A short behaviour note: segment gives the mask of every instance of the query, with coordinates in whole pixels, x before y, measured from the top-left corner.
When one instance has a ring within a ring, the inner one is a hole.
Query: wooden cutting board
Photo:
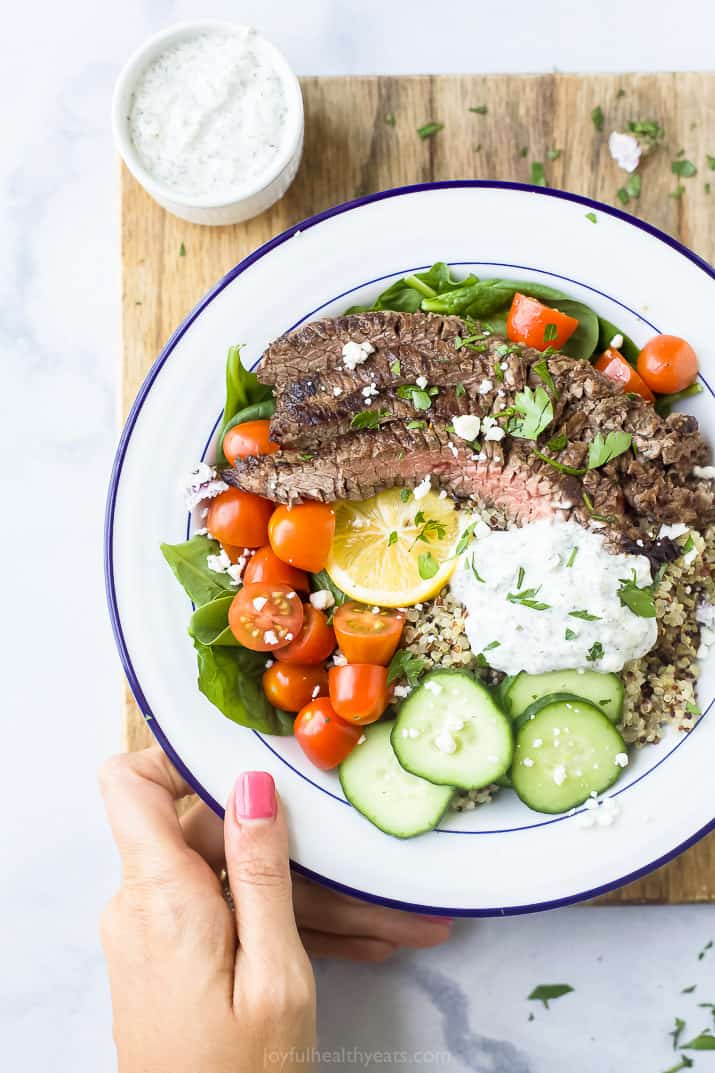
[[[303,164],[293,185],[281,202],[248,224],[218,228],[187,224],[161,210],[122,167],[121,176],[122,326],[123,330],[122,405],[126,415],[147,370],[176,325],[218,278],[256,247],[290,225],[329,206],[366,193],[406,183],[459,178],[482,178],[529,181],[532,161],[543,162],[548,184],[617,204],[616,192],[627,177],[611,160],[607,148],[607,132],[624,128],[629,119],[656,119],[666,131],[664,145],[641,166],[642,194],[627,209],[673,234],[708,260],[715,260],[715,173],[707,169],[706,154],[715,154],[715,74],[681,74],[416,77],[307,78],[302,81],[306,113],[306,138]],[[600,900],[608,904],[715,901],[715,835],[711,835],[665,868]],[[150,742],[150,735],[127,689],[124,726],[126,747],[137,750]],[[679,151],[699,169],[696,177],[680,180],[670,171]],[[445,126],[433,137],[421,141],[416,129],[433,120]],[[590,113],[599,104],[606,118],[602,134],[596,130]],[[686,189],[680,197],[671,196],[679,183]],[[708,179],[713,183],[713,194],[705,192]],[[468,110],[486,105],[486,114]]]

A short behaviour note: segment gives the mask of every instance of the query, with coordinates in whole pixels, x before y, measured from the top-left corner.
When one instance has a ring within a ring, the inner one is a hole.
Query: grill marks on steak
[[[308,324],[271,345],[258,374],[263,382],[273,384],[278,406],[271,427],[272,438],[284,449],[264,458],[243,460],[223,476],[228,482],[281,502],[367,498],[385,486],[415,485],[428,474],[456,497],[474,498],[521,522],[572,508],[584,522],[594,513],[626,533],[634,533],[640,520],[703,526],[715,520],[712,486],[692,479],[692,467],[707,462],[710,453],[694,418],[679,413],[662,420],[641,398],[624,395],[620,387],[597,372],[588,362],[521,347],[507,354],[503,337],[484,336],[484,352],[454,347],[455,335],[465,336],[469,330],[459,318],[379,311]],[[562,431],[569,438],[568,448],[553,457],[574,469],[585,467],[589,444],[598,433],[621,430],[631,433],[634,449],[578,479],[564,475],[534,455],[534,443],[508,436],[499,443],[486,441],[481,462],[467,444],[447,432],[451,417],[461,413],[497,417],[524,387],[544,386],[544,361],[556,389],[553,398],[554,420],[541,438],[539,448]],[[416,412],[411,401],[395,394],[398,387],[423,377],[439,391],[427,412]],[[353,371],[345,370],[341,350],[348,340],[371,342],[376,351]],[[386,423],[378,430],[351,431],[351,419],[362,410],[388,411]],[[415,419],[428,421],[427,429],[406,429],[406,422]],[[378,394],[365,396],[362,389],[373,383]]]

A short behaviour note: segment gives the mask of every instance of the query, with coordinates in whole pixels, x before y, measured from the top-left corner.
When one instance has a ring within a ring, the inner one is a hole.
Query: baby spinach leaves
[[[234,587],[233,592],[215,599],[208,603],[196,608],[189,622],[189,634],[196,641],[205,646],[215,645],[233,647],[239,644],[230,629],[228,623],[228,611],[237,591]]]
[[[260,383],[255,373],[251,372],[244,367],[240,359],[241,344],[229,348],[226,366],[226,398],[217,441],[218,445],[216,460],[216,466],[226,465],[227,461],[222,448],[223,438],[230,424],[239,412],[254,404],[272,399],[272,389],[268,386]]]
[[[176,545],[162,544],[161,551],[177,579],[192,602],[198,606],[209,603],[217,598],[236,591],[228,575],[210,570],[207,564],[208,555],[218,555],[220,551],[219,543],[204,536],[195,536],[190,540]]]
[[[269,703],[262,688],[262,677],[265,666],[265,654],[253,652],[240,646],[233,648],[208,646],[195,641],[199,672],[198,683],[199,689],[226,717],[239,724],[269,734],[292,734],[292,720]]]

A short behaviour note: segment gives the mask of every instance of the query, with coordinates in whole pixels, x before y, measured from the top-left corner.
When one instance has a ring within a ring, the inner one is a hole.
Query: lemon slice
[[[326,568],[333,582],[351,598],[362,603],[390,607],[408,606],[432,598],[442,589],[452,575],[456,564],[455,553],[461,532],[460,515],[451,500],[431,491],[416,501],[411,492],[408,499],[403,489],[395,488],[383,491],[366,501],[335,503],[336,529]]]

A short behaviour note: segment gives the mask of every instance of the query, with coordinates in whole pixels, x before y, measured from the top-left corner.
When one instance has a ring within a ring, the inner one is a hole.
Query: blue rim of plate
[[[127,449],[137,418],[157,376],[179,341],[207,306],[232,282],[258,260],[297,234],[333,217],[371,203],[412,193],[457,188],[509,189],[572,202],[616,218],[649,234],[678,252],[715,280],[715,269],[676,239],[650,224],[604,203],[565,191],[519,183],[484,180],[450,180],[400,186],[360,197],[340,204],[309,217],[277,235],[245,258],[221,278],[186,317],[171,336],[152,365],[133,403],[119,441],[111,473],[105,514],[104,537],[105,590],[112,628],[124,671],[137,704],[154,736],[179,772],[198,795],[220,818],[225,811],[192,773],[174,749],[149,706],[131,660],[120,621],[113,571],[113,537],[117,492]],[[715,828],[715,817],[687,839],[662,856],[636,870],[600,886],[536,904],[475,909],[424,905],[387,898],[353,888],[291,861],[292,868],[299,874],[334,889],[366,901],[413,912],[465,917],[512,916],[558,908],[597,897],[643,877],[678,856]]]

